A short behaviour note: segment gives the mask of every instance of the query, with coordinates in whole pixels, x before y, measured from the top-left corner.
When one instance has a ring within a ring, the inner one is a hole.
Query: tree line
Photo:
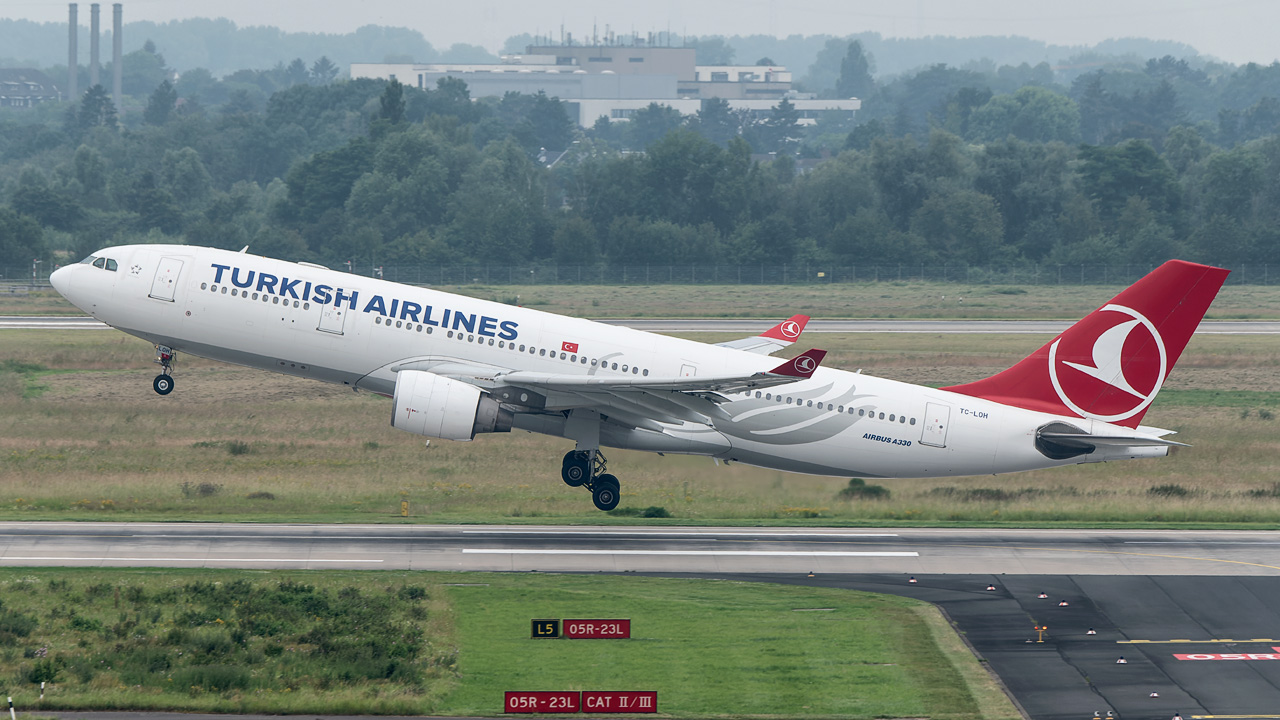
[[[92,88],[75,104],[0,115],[0,264],[69,262],[99,247],[130,242],[188,242],[337,265],[562,263],[576,265],[762,264],[841,265],[884,264],[1155,263],[1172,256],[1228,265],[1280,261],[1277,216],[1280,212],[1280,65],[1243,67],[1212,73],[1169,57],[1082,74],[1068,87],[1056,85],[1048,68],[1006,66],[989,73],[938,65],[882,83],[872,73],[873,62],[857,43],[847,45],[837,83],[860,88],[866,99],[856,121],[827,116],[805,127],[783,101],[764,119],[731,112],[723,102],[709,101],[691,118],[656,103],[625,123],[598,123],[584,132],[570,121],[562,101],[542,94],[473,100],[464,82],[452,78],[427,91],[380,81],[318,80],[316,60],[269,92],[214,102],[212,91],[184,94],[185,74],[175,85],[161,79],[143,102],[122,117],[102,87]]]

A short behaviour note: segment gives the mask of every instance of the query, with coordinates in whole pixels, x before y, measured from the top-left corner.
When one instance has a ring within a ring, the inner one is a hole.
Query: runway
[[[1070,321],[948,320],[810,320],[804,333],[897,333],[938,334],[1058,334],[1071,325]],[[715,332],[749,334],[764,332],[776,322],[771,320],[729,319],[605,318],[598,321],[608,324],[661,333],[688,333]],[[0,316],[0,329],[106,330],[110,327],[86,316]],[[1198,335],[1280,335],[1280,321],[1204,321],[1196,331]]]
[[[826,586],[912,596],[939,605],[1033,720],[1071,720],[1112,711],[1117,718],[1185,718],[1264,717],[1280,707],[1280,611],[1273,599],[1280,591],[1280,537],[1271,532],[1075,530],[749,528],[352,525],[0,522],[0,565],[15,567],[70,566],[416,570],[623,573]],[[1035,643],[1034,625],[1049,626],[1044,643]]]
[[[583,572],[806,573],[1074,575],[1142,576],[1167,575],[1266,576],[1280,574],[1280,537],[1268,532],[934,529],[837,530],[833,529],[487,526],[346,525],[0,522],[0,564],[9,566],[184,567],[228,568],[353,569]]]

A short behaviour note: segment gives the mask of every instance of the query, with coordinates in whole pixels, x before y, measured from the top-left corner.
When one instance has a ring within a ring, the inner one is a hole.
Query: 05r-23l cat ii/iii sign
[[[481,433],[523,430],[567,438],[577,443],[562,459],[563,482],[591,490],[595,506],[608,511],[618,503],[619,481],[607,472],[602,447],[699,455],[797,473],[870,478],[915,478],[1004,473],[1072,464],[1167,455],[1173,432],[1139,424],[1229,272],[1180,260],[1167,262],[1010,369],[982,381],[935,389],[819,366],[826,352],[812,349],[783,363],[767,356],[796,342],[808,317],[796,315],[759,336],[711,345],[338,272],[311,263],[294,263],[217,249],[168,245],[110,247],[52,274],[51,283],[68,300],[100,321],[156,344],[163,371],[154,381],[155,391],[167,396],[174,386],[170,363],[177,352],[354,387],[392,398],[391,426],[432,438],[466,441]]]

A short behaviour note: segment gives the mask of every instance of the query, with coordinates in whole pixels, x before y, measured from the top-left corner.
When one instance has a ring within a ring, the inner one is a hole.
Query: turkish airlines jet
[[[1013,367],[985,380],[938,390],[819,366],[825,351],[811,350],[782,363],[767,356],[794,343],[808,318],[799,314],[757,337],[711,345],[338,272],[310,263],[294,263],[216,249],[166,244],[111,247],[51,274],[52,285],[76,306],[111,326],[154,343],[164,371],[154,380],[154,391],[167,396],[173,389],[172,361],[177,352],[350,386],[392,398],[391,426],[428,437],[466,441],[481,433],[524,430],[566,438],[577,443],[561,462],[564,483],[589,488],[596,506],[607,511],[618,505],[619,481],[607,472],[602,447],[700,455],[798,473],[870,478],[915,478],[1004,473],[1073,464],[1167,455],[1171,432],[1139,424],[1229,272],[1182,261],[1167,262]]]

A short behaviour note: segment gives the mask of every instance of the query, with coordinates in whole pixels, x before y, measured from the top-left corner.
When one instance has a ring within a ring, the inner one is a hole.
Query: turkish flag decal
[[[579,345],[576,343],[566,342],[562,342],[562,351],[572,353],[577,353],[579,349]]]

